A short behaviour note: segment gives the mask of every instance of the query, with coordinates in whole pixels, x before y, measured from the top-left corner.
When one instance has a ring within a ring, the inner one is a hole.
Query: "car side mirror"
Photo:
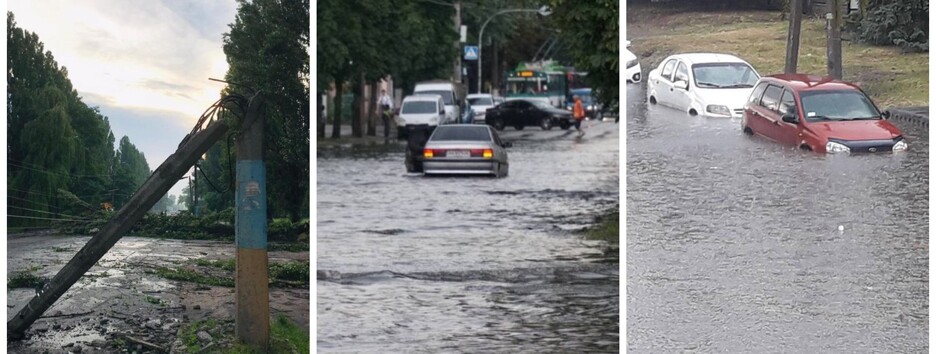
[[[784,114],[781,118],[783,122],[795,124],[799,122],[795,114],[791,113],[786,113],[788,114]]]
[[[504,142],[502,145],[502,147],[507,148],[509,148],[513,146],[514,145],[510,142]]]
[[[689,84],[687,81],[679,80],[674,83],[676,87],[684,90],[688,90]]]
[[[890,111],[888,110],[886,110],[881,113],[883,114],[881,114],[884,119],[890,119],[891,115]]]

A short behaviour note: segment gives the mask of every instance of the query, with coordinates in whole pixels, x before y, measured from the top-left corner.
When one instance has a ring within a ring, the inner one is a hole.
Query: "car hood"
[[[892,139],[902,135],[900,130],[888,121],[882,119],[880,120],[833,121],[809,122],[808,129],[814,133],[831,139],[852,140],[875,140]]]
[[[438,119],[439,115],[437,113],[433,113],[417,114],[409,113],[407,114],[400,114],[400,118],[404,120],[407,123],[425,123],[429,121],[434,118]]]
[[[705,105],[725,105],[731,110],[743,108],[750,96],[753,88],[710,89],[702,89],[693,87],[697,95]]]
[[[571,112],[564,110],[556,108],[550,108],[548,109],[542,109],[543,111],[553,115],[558,115],[562,116],[567,115],[571,115]]]
[[[484,105],[475,105],[473,106],[470,107],[476,112],[479,113],[484,113],[489,109],[493,107],[494,106]]]

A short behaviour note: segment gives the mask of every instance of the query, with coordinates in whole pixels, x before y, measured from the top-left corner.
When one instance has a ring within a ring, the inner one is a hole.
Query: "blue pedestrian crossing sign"
[[[478,58],[478,46],[465,46],[464,49],[464,59],[467,60],[477,60]]]

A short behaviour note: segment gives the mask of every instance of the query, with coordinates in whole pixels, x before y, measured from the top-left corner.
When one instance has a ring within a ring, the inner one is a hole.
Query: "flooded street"
[[[618,352],[619,308],[618,264],[604,256],[601,242],[584,240],[578,231],[594,223],[594,217],[617,205],[619,193],[619,124],[609,122],[590,122],[584,139],[576,139],[574,130],[506,129],[500,136],[514,145],[509,150],[510,176],[499,179],[484,177],[425,177],[404,172],[403,143],[319,147],[317,163],[318,352],[434,352],[447,351],[500,352],[511,351]]]
[[[690,352],[927,352],[928,320],[928,134],[925,127],[895,121],[909,141],[910,150],[903,154],[824,156],[741,134],[740,120],[691,117],[682,112],[659,106],[647,107],[643,85],[627,85],[627,346],[635,353]]]
[[[116,345],[123,341],[122,337],[130,336],[168,349],[176,339],[179,328],[191,322],[206,319],[232,320],[234,316],[234,288],[209,286],[163,279],[153,272],[160,267],[181,267],[193,269],[192,261],[198,259],[232,259],[236,248],[231,242],[166,240],[125,236],[38,320],[28,329],[26,341],[8,341],[8,352],[52,352],[73,351],[82,346],[85,352],[108,352],[121,351]],[[29,271],[39,277],[50,279],[86,244],[90,237],[72,236],[28,236],[8,239],[8,273]],[[307,328],[309,321],[309,287],[291,288],[270,288],[271,313],[284,315],[303,328]],[[7,318],[11,318],[36,294],[32,288],[7,289]],[[308,252],[270,252],[270,262],[308,260]]]

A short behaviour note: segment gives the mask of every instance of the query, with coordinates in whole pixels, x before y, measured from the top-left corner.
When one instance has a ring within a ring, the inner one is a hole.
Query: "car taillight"
[[[483,157],[486,158],[492,158],[493,154],[493,150],[489,149],[484,149],[483,152]]]
[[[424,149],[424,158],[432,158],[434,155],[434,153],[432,149]]]

